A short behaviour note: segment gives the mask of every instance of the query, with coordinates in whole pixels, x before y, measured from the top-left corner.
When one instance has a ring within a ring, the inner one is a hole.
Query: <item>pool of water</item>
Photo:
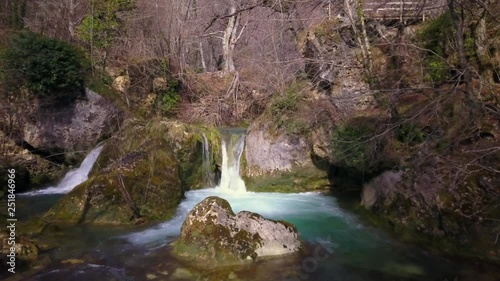
[[[365,225],[354,215],[342,209],[334,197],[318,193],[285,194],[271,193],[228,193],[213,188],[186,192],[186,199],[180,204],[176,216],[170,221],[142,229],[78,226],[68,227],[52,238],[65,242],[43,253],[50,258],[51,264],[40,271],[18,276],[16,280],[77,280],[242,280],[261,280],[286,281],[306,280],[387,281],[391,280],[482,281],[500,281],[500,267],[456,260],[433,255],[417,247],[401,243],[381,231]],[[214,268],[210,265],[192,265],[176,260],[170,253],[170,243],[178,237],[182,223],[187,214],[194,206],[205,198],[214,195],[219,196],[229,201],[234,211],[249,210],[273,219],[287,221],[296,225],[305,246],[301,254],[271,259],[237,267]]]

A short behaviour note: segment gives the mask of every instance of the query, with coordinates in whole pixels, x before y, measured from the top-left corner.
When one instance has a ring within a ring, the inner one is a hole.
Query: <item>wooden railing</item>
[[[415,0],[411,1],[381,0],[365,0],[363,6],[364,15],[368,18],[386,20],[416,20],[420,19],[424,20],[429,17],[433,17],[436,15],[441,14],[446,7],[446,0]]]

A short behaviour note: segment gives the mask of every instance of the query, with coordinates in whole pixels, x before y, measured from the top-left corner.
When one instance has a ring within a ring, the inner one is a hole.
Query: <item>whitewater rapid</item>
[[[257,213],[271,219],[288,221],[296,224],[303,239],[314,239],[318,237],[327,237],[330,231],[320,228],[308,228],[307,224],[316,222],[320,224],[320,220],[327,218],[337,221],[337,229],[344,229],[350,226],[355,229],[357,224],[353,216],[344,212],[338,207],[334,198],[320,193],[307,193],[285,194],[279,193],[229,192],[214,188],[204,189],[185,192],[185,198],[178,207],[175,217],[170,220],[145,230],[126,235],[121,237],[133,244],[140,245],[161,246],[169,243],[176,239],[180,233],[180,229],[189,211],[197,204],[209,196],[217,196],[226,199],[230,204],[235,213],[245,210]]]

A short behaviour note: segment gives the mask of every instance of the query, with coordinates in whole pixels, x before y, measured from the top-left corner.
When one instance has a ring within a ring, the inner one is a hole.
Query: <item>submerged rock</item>
[[[16,237],[15,246],[9,244],[9,240],[10,234],[4,231],[0,231],[0,261],[2,261],[2,264],[5,264],[4,260],[8,261],[7,255],[9,254],[12,247],[16,248],[15,249],[15,253],[16,259],[22,262],[30,262],[34,260],[38,257],[38,248],[35,243],[23,235],[19,235]]]
[[[289,223],[267,219],[258,214],[246,211],[242,211],[235,215],[227,201],[219,197],[211,196],[195,206],[188,215],[182,226],[180,238],[174,244],[174,253],[183,258],[198,261],[210,261],[220,265],[234,264],[269,256],[276,256],[294,253],[302,247],[296,228]]]

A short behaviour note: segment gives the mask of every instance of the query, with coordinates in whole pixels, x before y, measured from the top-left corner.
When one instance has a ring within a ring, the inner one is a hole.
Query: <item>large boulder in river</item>
[[[255,260],[262,257],[290,254],[298,251],[302,247],[296,228],[289,223],[267,219],[258,214],[246,211],[242,211],[235,215],[227,201],[221,198],[213,196],[207,198],[192,209],[182,225],[180,238],[174,244],[174,253],[182,258],[199,262],[208,261],[217,265],[235,264]]]
[[[78,186],[47,212],[45,217],[52,221],[75,222],[87,222],[107,224],[124,224],[148,221],[160,221],[168,219],[173,215],[183,196],[185,190],[204,187],[205,177],[217,160],[220,139],[216,130],[204,127],[197,127],[166,119],[155,119],[149,122],[133,119],[126,122],[122,130],[105,144],[102,152],[94,166],[88,181]],[[211,152],[208,158],[211,163],[204,165],[205,158],[203,140],[203,133],[210,144]]]

